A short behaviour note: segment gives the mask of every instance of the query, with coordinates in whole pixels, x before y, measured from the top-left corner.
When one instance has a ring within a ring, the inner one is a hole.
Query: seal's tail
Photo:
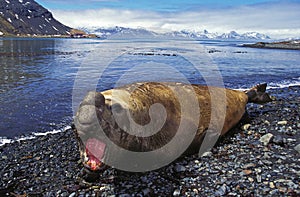
[[[273,101],[272,99],[266,91],[267,83],[263,83],[265,84],[259,84],[250,89],[244,92],[247,94],[248,98],[248,103],[256,103],[261,104]]]

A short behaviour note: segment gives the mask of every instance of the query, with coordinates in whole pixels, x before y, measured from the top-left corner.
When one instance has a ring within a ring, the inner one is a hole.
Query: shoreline
[[[83,196],[87,194],[91,196],[105,196],[119,194],[126,196],[132,195],[149,196],[165,195],[170,196],[196,195],[201,196],[263,196],[267,195],[280,196],[295,196],[300,195],[300,168],[299,164],[300,158],[300,151],[295,150],[296,146],[300,144],[300,85],[287,88],[277,89],[269,89],[270,94],[276,97],[276,101],[263,105],[248,104],[247,108],[250,117],[250,121],[243,120],[233,129],[204,157],[192,156],[180,158],[167,166],[151,172],[139,173],[122,172],[111,168],[106,170],[98,181],[93,183],[86,183],[78,176],[82,168],[77,143],[71,130],[49,135],[39,136],[33,139],[6,144],[0,147],[0,196],[13,195],[38,196]],[[262,136],[272,136],[269,140]]]
[[[292,40],[290,41],[274,42],[268,43],[270,42],[258,42],[254,44],[244,44],[241,46],[246,47],[255,48],[270,49],[274,49],[291,50],[300,50],[300,40]]]
[[[42,136],[50,134],[55,134],[61,132],[65,132],[65,131],[70,129],[71,127],[71,122],[70,125],[68,125],[62,128],[59,128],[45,132],[42,132],[32,133],[20,136],[17,136],[13,138],[9,138],[4,136],[0,136],[0,148],[6,144],[10,144],[12,143],[21,141],[34,139],[40,136]],[[300,83],[292,83],[290,84],[285,84],[287,85],[281,84],[275,84],[275,86],[270,86],[270,84],[268,84],[267,91],[276,91],[277,89],[281,89],[297,87],[299,86],[300,88]],[[242,88],[238,89],[234,89],[232,90],[243,91],[248,90],[248,88]],[[0,54],[1,56],[1,52]]]

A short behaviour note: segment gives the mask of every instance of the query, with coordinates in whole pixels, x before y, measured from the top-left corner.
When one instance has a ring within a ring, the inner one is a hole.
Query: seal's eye
[[[112,107],[112,111],[116,113],[121,113],[123,111],[123,107],[119,104],[113,104]]]

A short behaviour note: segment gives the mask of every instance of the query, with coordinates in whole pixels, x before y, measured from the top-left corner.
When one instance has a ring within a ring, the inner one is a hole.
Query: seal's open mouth
[[[104,165],[101,160],[103,159],[105,151],[106,144],[95,138],[91,138],[86,141],[85,148],[86,155],[85,164],[86,165],[93,171],[99,170]]]

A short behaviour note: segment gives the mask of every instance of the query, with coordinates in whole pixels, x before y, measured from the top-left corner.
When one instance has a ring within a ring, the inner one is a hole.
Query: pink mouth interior
[[[101,159],[103,158],[105,150],[106,145],[102,142],[100,140],[93,138],[91,138],[86,141],[86,152],[89,159],[89,163],[91,163],[91,169],[94,170],[99,166],[101,165]]]

